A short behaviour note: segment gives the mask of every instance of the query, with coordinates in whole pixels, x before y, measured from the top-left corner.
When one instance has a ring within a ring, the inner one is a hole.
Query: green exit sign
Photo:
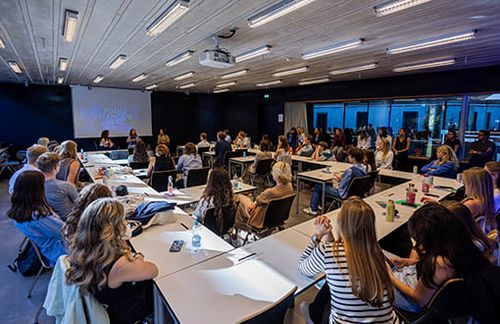
[[[269,99],[270,95],[268,94],[264,94],[264,98],[267,99]]]

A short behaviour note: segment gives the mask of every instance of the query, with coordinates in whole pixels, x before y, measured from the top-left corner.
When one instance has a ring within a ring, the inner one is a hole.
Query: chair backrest
[[[215,207],[209,208],[205,211],[204,220],[204,225],[209,229],[218,235],[222,236],[228,232],[231,227],[233,227],[235,219],[235,215],[238,207],[239,201],[238,201],[219,207]],[[222,221],[219,225],[217,222],[217,216],[222,212]]]
[[[368,175],[370,178],[370,189],[374,186],[378,176],[379,172],[379,170],[375,170],[377,171],[373,171],[368,174]]]
[[[206,167],[202,168],[192,169],[188,170],[186,185],[186,187],[189,187],[201,185],[205,185],[207,182],[208,174],[210,169],[209,167]]]
[[[267,207],[264,222],[264,227],[268,228],[272,228],[280,226],[284,224],[284,223],[289,217],[290,210],[292,205],[295,198],[295,193],[281,198],[275,199],[270,200]]]
[[[47,269],[51,269],[51,268],[50,264],[48,264],[45,258],[42,254],[38,247],[32,240],[28,238],[29,241],[32,245],[39,260],[43,268]]]
[[[231,158],[239,157],[243,156],[243,150],[237,150],[233,151],[226,151],[224,154],[224,165],[228,165],[230,157]]]
[[[264,176],[270,173],[274,159],[270,158],[272,159],[266,159],[258,160],[256,165],[255,174],[257,175]]]
[[[143,169],[148,168],[149,164],[149,162],[129,162],[130,169],[131,168],[135,170],[136,169]]]
[[[162,191],[166,191],[168,186],[168,179],[171,175],[173,180],[175,184],[175,181],[177,172],[176,168],[171,170],[159,171],[153,171],[152,175],[151,176],[151,185],[155,190],[160,192]]]
[[[204,153],[210,151],[210,147],[200,147],[198,148],[197,149],[198,153],[201,157],[203,154]]]
[[[359,177],[354,177],[351,181],[348,188],[347,193],[347,197],[356,196],[363,197],[365,193],[369,191],[371,189],[370,182],[371,179],[369,175],[365,176]]]
[[[284,296],[276,302],[268,307],[264,308],[259,312],[237,322],[237,324],[246,324],[269,323],[283,323],[285,318],[286,313],[289,306],[293,301],[295,292],[298,289],[295,287]]]

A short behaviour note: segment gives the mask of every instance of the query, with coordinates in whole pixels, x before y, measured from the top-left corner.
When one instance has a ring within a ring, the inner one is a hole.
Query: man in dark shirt
[[[458,157],[460,149],[461,142],[457,138],[456,132],[454,131],[455,130],[449,129],[444,142],[443,145],[445,145],[450,146],[457,156]]]
[[[217,135],[218,140],[215,145],[215,167],[219,167],[224,165],[224,156],[226,151],[232,151],[232,148],[230,143],[225,140],[226,135],[222,132],[218,132]]]
[[[496,147],[495,143],[489,140],[489,131],[485,130],[481,130],[478,135],[478,140],[472,143],[469,147],[468,154],[470,155],[469,162],[470,166],[484,167],[485,163],[494,159],[496,152]]]

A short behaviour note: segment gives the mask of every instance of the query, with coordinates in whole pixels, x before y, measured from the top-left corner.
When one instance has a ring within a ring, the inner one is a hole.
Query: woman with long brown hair
[[[155,264],[145,261],[141,253],[133,254],[126,240],[130,238],[129,228],[125,219],[125,213],[123,205],[119,202],[111,198],[101,198],[91,203],[84,211],[78,223],[76,231],[69,241],[68,256],[71,265],[66,272],[67,283],[79,286],[82,293],[92,293],[100,303],[105,305],[112,323],[133,323],[143,319],[153,311],[153,284],[151,280],[158,275],[158,270]]]
[[[80,164],[77,160],[77,143],[71,140],[66,140],[61,144],[60,149],[60,154],[61,160],[60,165],[60,169],[56,177],[59,180],[66,181],[74,185],[77,188],[81,187],[78,179],[80,170]]]
[[[315,222],[316,230],[299,261],[299,271],[308,276],[314,276],[322,272],[326,274],[331,300],[330,323],[353,321],[353,317],[358,322],[392,323],[396,321],[396,316],[392,309],[393,291],[382,251],[378,243],[375,228],[375,215],[371,207],[359,197],[353,197],[344,201],[337,219],[337,226],[340,238],[335,239],[331,231],[332,227],[329,219],[325,216],[318,217]],[[305,304],[301,308],[308,318],[310,313],[309,305]]]
[[[485,169],[491,176],[493,181],[494,189],[495,211],[495,215],[496,213],[497,215],[500,210],[500,162],[494,161],[490,161],[485,164]]]

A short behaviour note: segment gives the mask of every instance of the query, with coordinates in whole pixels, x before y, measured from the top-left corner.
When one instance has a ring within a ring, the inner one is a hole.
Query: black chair
[[[369,184],[370,188],[367,192],[370,192],[374,187],[377,180],[379,176],[379,170],[377,170],[369,173],[368,175],[370,178]]]
[[[347,190],[347,194],[346,199],[352,196],[356,196],[363,197],[366,193],[370,191],[372,187],[370,186],[371,180],[370,175],[359,177],[354,177],[351,181]],[[325,197],[332,201],[329,206],[327,212],[331,211],[332,206],[336,206],[338,208],[341,206],[343,199],[337,196],[326,194]]]
[[[266,187],[266,180],[270,183],[271,183],[270,178],[270,176],[274,159],[270,158],[272,159],[266,159],[258,160],[256,165],[255,172],[256,173],[251,174],[251,181],[252,185],[255,185],[255,180],[258,179],[263,179],[264,187]]]
[[[153,171],[151,177],[150,183],[153,188],[157,191],[159,192],[166,191],[168,187],[168,182],[169,176],[171,176],[173,180],[174,184],[175,183],[177,171],[176,169],[171,169],[173,170],[157,171]]]
[[[231,158],[240,157],[242,157],[245,151],[247,150],[237,150],[233,151],[228,151],[224,152],[224,165],[227,166],[228,166],[230,157]]]
[[[149,164],[149,162],[129,162],[129,167],[133,169],[133,170],[138,169],[143,169],[148,168]]]
[[[281,198],[270,200],[268,204],[264,218],[264,223],[262,228],[256,228],[249,225],[244,229],[247,230],[247,234],[243,242],[243,246],[248,240],[250,234],[253,234],[260,238],[262,238],[273,233],[276,230],[283,230],[285,226],[285,222],[288,220],[292,204],[295,198],[295,193]]]
[[[204,158],[203,153],[208,152],[210,151],[210,147],[202,147],[197,149],[199,155],[202,160],[203,166],[205,167],[209,166],[206,158]]]
[[[290,305],[294,302],[294,295],[298,287],[295,287],[280,299],[273,304],[263,309],[258,313],[252,315],[244,319],[238,321],[237,324],[249,324],[272,323],[283,323],[288,309]]]
[[[238,201],[219,207],[215,207],[209,208],[205,211],[204,220],[204,225],[209,229],[219,236],[222,236],[228,233],[230,229],[234,226],[235,216],[239,203],[239,201]],[[221,213],[222,215],[221,222],[217,222],[217,217]]]
[[[204,185],[207,183],[208,174],[210,169],[209,167],[203,167],[205,168],[200,168],[188,170],[186,185],[186,187],[191,187],[195,186]]]
[[[32,240],[28,239],[28,243],[32,245],[40,262],[41,266],[34,280],[27,293],[27,297],[29,300],[32,296],[32,292],[38,280],[43,272],[47,270],[52,270],[52,268],[46,261],[39,249],[36,245]],[[43,308],[43,303],[44,301],[42,300],[39,305],[37,309],[37,311],[34,318],[34,323],[38,323],[38,320]]]

